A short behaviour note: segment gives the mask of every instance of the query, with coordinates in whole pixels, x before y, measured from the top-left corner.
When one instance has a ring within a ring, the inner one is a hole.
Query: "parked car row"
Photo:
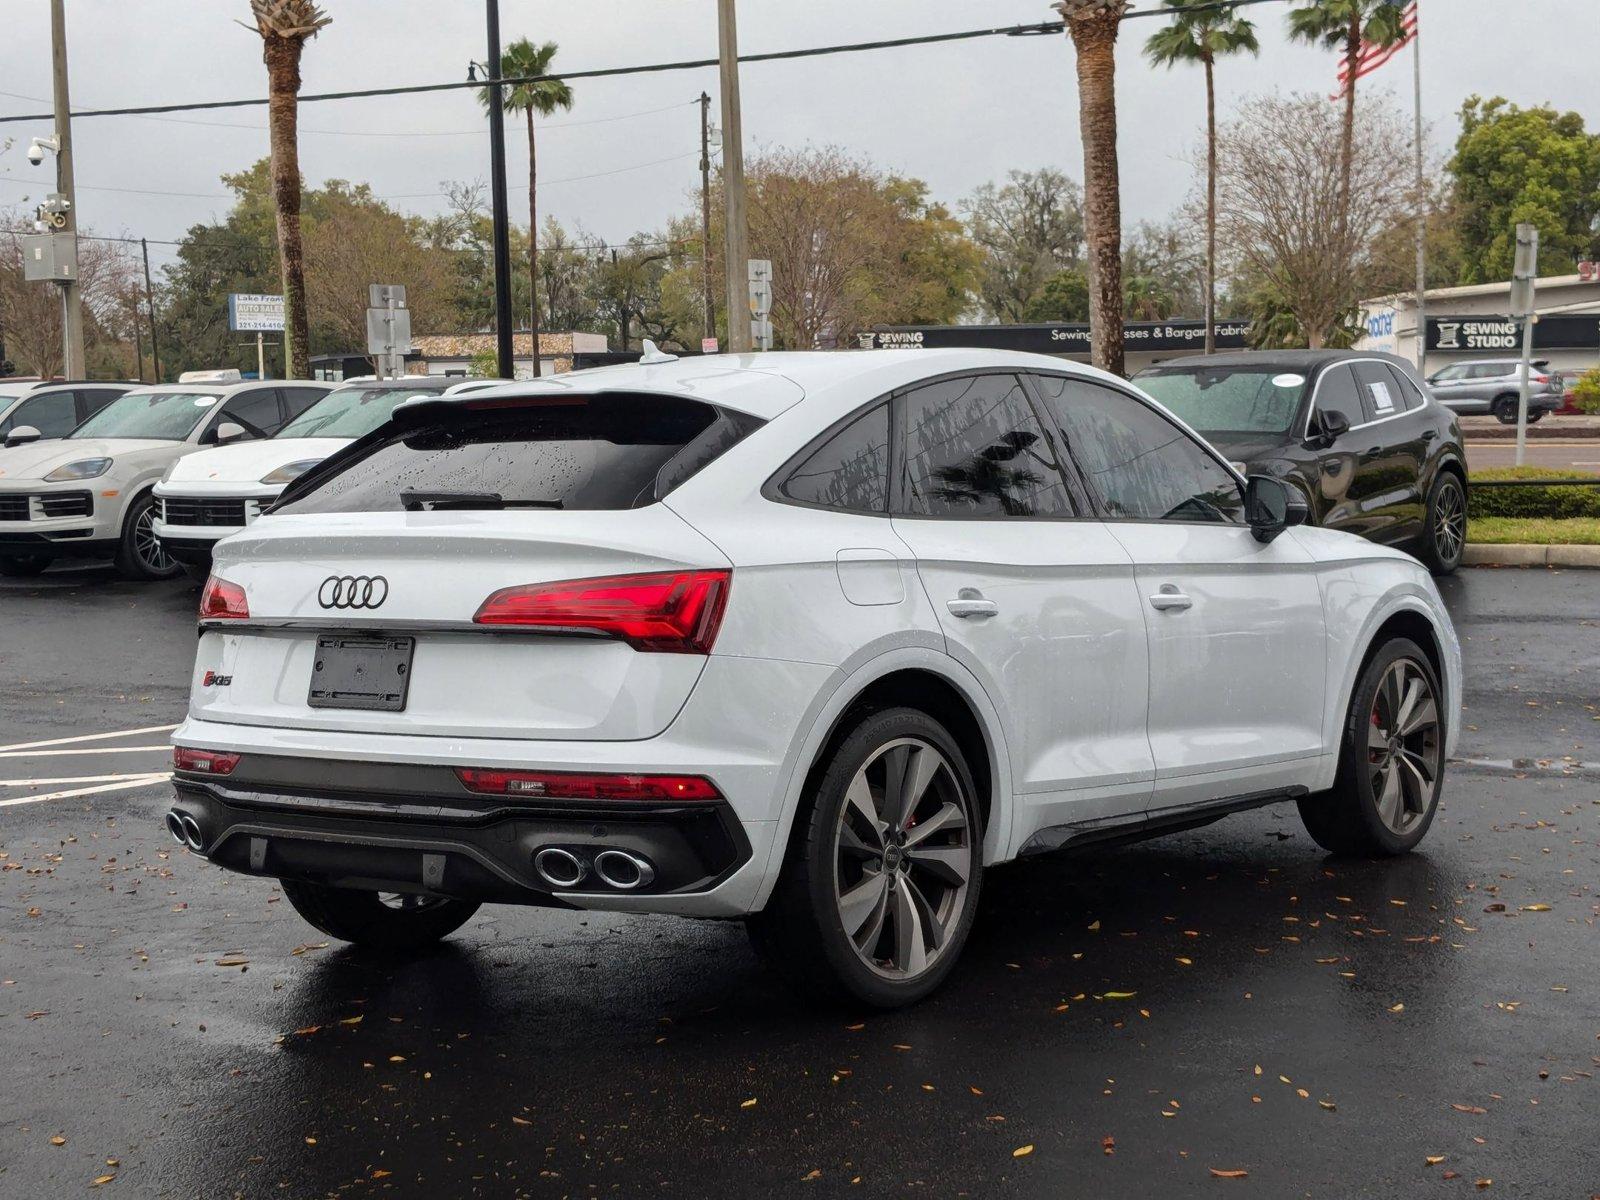
[[[383,423],[396,404],[415,396],[490,386],[494,381],[463,382],[444,378],[336,385],[309,381],[242,381],[236,372],[196,372],[175,384],[32,382],[0,387],[0,430],[7,448],[0,452],[0,576],[36,576],[61,557],[109,558],[128,579],[162,579],[187,571],[204,580],[214,542],[248,525],[271,505],[285,484],[328,454]]]

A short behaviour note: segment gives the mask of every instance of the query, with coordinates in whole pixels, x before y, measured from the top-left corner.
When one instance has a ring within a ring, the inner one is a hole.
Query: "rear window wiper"
[[[406,488],[399,493],[402,506],[408,511],[436,511],[440,509],[475,509],[540,508],[561,509],[564,503],[559,499],[506,499],[497,492],[451,491],[437,491]]]

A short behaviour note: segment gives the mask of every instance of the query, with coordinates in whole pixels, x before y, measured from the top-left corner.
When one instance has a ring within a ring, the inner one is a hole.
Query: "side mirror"
[[[1351,428],[1348,418],[1341,412],[1334,410],[1323,411],[1319,410],[1316,414],[1317,422],[1321,432],[1316,440],[1322,448],[1330,447]]]
[[[216,444],[220,446],[247,437],[247,431],[237,423],[224,421],[216,428]]]
[[[1271,543],[1286,527],[1305,523],[1309,516],[1309,509],[1303,496],[1292,486],[1275,477],[1264,475],[1253,475],[1248,478],[1245,499],[1245,516],[1256,540],[1263,543]]]
[[[13,428],[5,438],[5,447],[10,447],[38,441],[42,436],[41,431],[36,427],[25,425],[20,425]]]

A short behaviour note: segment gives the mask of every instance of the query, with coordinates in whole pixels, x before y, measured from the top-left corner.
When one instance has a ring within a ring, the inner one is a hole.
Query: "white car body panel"
[[[989,759],[985,861],[1005,862],[1052,828],[1141,819],[1148,813],[1272,791],[1299,794],[1331,787],[1348,702],[1373,635],[1390,618],[1422,618],[1439,648],[1447,753],[1460,731],[1461,653],[1434,582],[1415,559],[1345,534],[1296,527],[1263,545],[1246,526],[1090,520],[955,521],[830,511],[767,499],[761,488],[784,463],[839,419],[929,375],[972,369],[1037,369],[1108,381],[1103,374],[1037,356],[961,350],[734,357],[608,368],[474,392],[465,399],[607,390],[696,397],[764,417],[767,423],[657,503],[626,511],[283,512],[267,516],[216,547],[215,573],[245,590],[251,628],[210,627],[200,639],[189,717],[173,737],[178,746],[338,761],[565,771],[696,773],[714,779],[749,840],[749,859],[708,891],[670,895],[561,894],[576,907],[728,917],[759,909],[775,882],[811,769],[845,711],[875,682],[912,670],[941,681],[971,710]],[[305,702],[318,625],[332,621],[317,595],[330,576],[384,576],[389,590],[380,612],[336,614],[338,628],[379,630],[432,621],[466,623],[491,591],[519,584],[668,569],[732,568],[727,614],[710,655],[649,654],[612,641],[461,631],[418,632],[411,708],[399,713],[309,708]],[[999,605],[994,617],[958,618],[946,608],[967,587]],[[1191,606],[1157,611],[1148,601],[1166,584],[1181,590]],[[232,678],[226,689],[205,686],[207,672]]]
[[[153,527],[157,536],[207,541],[219,541],[252,523],[278,496],[286,485],[261,481],[273,471],[297,462],[323,459],[350,443],[350,438],[272,438],[204,450],[179,460],[166,477],[155,485],[154,494],[160,500],[171,498],[205,501],[234,500],[244,501],[244,525],[194,525],[168,521],[159,514]]]

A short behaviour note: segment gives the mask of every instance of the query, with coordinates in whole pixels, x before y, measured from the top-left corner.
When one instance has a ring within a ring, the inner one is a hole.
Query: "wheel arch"
[[[794,758],[764,880],[752,908],[762,909],[775,884],[795,832],[798,813],[834,748],[865,713],[901,706],[921,709],[944,725],[966,757],[979,793],[978,800],[984,824],[983,852],[985,864],[1002,860],[1010,851],[1012,810],[1010,761],[999,716],[978,681],[950,657],[910,648],[890,652],[868,661],[843,679],[810,725]]]
[[[1336,730],[1342,730],[1357,683],[1380,648],[1395,637],[1404,637],[1416,643],[1428,658],[1441,690],[1441,705],[1449,717],[1444,723],[1447,734],[1447,754],[1452,753],[1459,699],[1456,690],[1460,685],[1454,637],[1446,634],[1426,605],[1416,597],[1404,597],[1374,613],[1359,641],[1360,653],[1351,657],[1351,666],[1342,682],[1337,705],[1332,714],[1337,720]],[[1342,733],[1336,733],[1331,749],[1336,756]]]

